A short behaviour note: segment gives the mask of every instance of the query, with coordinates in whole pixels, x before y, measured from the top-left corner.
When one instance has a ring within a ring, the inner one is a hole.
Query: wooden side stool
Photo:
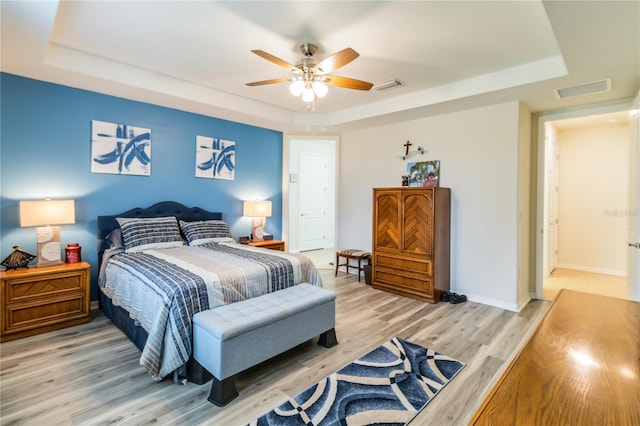
[[[371,253],[369,252],[357,249],[344,249],[337,251],[336,257],[336,265],[335,276],[337,276],[338,270],[340,266],[345,266],[347,274],[349,272],[349,268],[358,268],[358,282],[360,282],[360,273],[365,270],[361,262],[366,259],[369,265],[371,261]],[[358,263],[357,266],[349,264],[351,259],[355,259]],[[340,257],[345,258],[345,263],[340,264]]]

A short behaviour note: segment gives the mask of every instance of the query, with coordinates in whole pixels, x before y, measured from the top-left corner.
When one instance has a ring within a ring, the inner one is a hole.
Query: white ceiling
[[[506,101],[523,100],[534,113],[633,97],[640,89],[640,2],[636,1],[317,1],[98,1],[30,2],[1,0],[2,68],[4,72],[279,130],[290,133],[332,133]],[[314,112],[308,112],[306,104],[289,94],[287,84],[249,87],[248,82],[291,76],[286,70],[251,53],[253,49],[263,50],[292,64],[302,57],[297,47],[305,41],[320,45],[315,57],[320,60],[349,46],[361,54],[356,60],[331,74],[376,83],[396,78],[404,82],[405,86],[382,92],[372,90],[368,92],[331,87],[327,96],[317,101]],[[553,89],[612,78],[612,91],[561,100],[555,98]]]

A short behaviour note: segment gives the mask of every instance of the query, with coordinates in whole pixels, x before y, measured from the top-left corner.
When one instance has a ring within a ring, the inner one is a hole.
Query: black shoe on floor
[[[468,298],[464,295],[459,295],[455,293],[452,293],[449,298],[449,302],[452,304],[457,304],[465,302],[467,299]]]
[[[450,300],[451,293],[447,293],[442,293],[440,299],[443,302],[449,302]]]

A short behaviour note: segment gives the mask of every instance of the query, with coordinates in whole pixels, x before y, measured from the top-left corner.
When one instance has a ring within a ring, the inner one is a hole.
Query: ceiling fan
[[[319,47],[315,44],[305,43],[300,46],[300,51],[304,54],[303,58],[293,65],[262,50],[252,50],[253,53],[296,74],[294,76],[247,83],[248,86],[256,86],[287,82],[291,82],[290,91],[295,96],[301,96],[303,101],[307,103],[309,107],[316,99],[324,96],[328,90],[327,85],[351,89],[367,91],[374,85],[368,82],[351,78],[328,75],[340,67],[347,65],[360,55],[351,48],[344,49],[318,62],[312,57]]]

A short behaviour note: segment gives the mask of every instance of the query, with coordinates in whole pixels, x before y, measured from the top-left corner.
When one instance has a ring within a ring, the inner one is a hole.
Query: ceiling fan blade
[[[299,74],[301,71],[295,66],[281,59],[261,50],[252,50],[251,52],[271,62],[288,70]]]
[[[330,73],[339,68],[351,62],[356,59],[359,55],[356,51],[350,48],[346,48],[326,58],[317,64],[314,68],[314,73],[318,75],[322,75]]]
[[[276,78],[278,79],[273,79],[260,81],[248,83],[245,85],[250,86],[256,86],[272,84],[279,83],[283,83],[291,80],[288,78]]]
[[[366,91],[370,90],[373,86],[373,84],[368,82],[351,78],[334,76],[324,76],[322,81],[326,84],[339,87],[351,89],[362,90]]]

